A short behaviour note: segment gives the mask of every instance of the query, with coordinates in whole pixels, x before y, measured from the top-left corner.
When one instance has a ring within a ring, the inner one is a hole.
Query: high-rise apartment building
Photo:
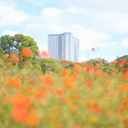
[[[49,57],[55,59],[60,60],[66,60],[76,62],[78,62],[79,52],[79,40],[75,37],[73,37],[73,34],[68,32],[60,34],[52,34],[48,35],[48,49],[51,54],[51,57]]]

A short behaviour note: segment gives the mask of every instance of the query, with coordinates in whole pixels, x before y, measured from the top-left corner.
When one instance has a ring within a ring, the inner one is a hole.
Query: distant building
[[[55,59],[60,60],[66,60],[76,62],[78,62],[79,56],[79,42],[78,38],[74,37],[73,38],[73,34],[68,32],[64,32],[66,33],[58,34],[52,34],[48,35],[48,49],[51,54],[51,57],[49,57]]]

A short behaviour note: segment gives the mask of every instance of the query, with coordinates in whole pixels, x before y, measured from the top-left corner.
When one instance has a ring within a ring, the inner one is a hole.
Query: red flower
[[[128,62],[126,60],[122,60],[121,63],[123,63],[124,65]]]
[[[61,61],[64,63],[68,63],[68,61],[66,60]]]
[[[95,51],[94,47],[93,49],[92,47],[92,51]]]

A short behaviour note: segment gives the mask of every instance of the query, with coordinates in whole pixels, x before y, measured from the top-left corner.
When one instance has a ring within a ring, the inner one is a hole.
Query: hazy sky
[[[57,34],[67,32],[72,32],[75,37],[79,38],[80,44],[80,51],[79,53],[81,62],[90,58],[95,58],[99,57],[110,61],[116,59],[117,55],[118,56],[128,55],[128,0],[0,0],[0,36],[7,34],[13,35],[17,33],[20,33],[28,35],[35,39],[40,49],[47,49],[47,38],[48,34]],[[92,51],[92,48],[95,48],[95,51]]]

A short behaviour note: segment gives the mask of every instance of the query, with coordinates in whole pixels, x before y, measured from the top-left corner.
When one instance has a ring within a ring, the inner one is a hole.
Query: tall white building
[[[66,33],[58,34],[52,34],[48,35],[48,49],[51,54],[51,58],[59,60],[66,60],[76,62],[78,62],[79,54],[79,40],[75,37],[73,37],[73,34],[68,32],[64,32]]]

